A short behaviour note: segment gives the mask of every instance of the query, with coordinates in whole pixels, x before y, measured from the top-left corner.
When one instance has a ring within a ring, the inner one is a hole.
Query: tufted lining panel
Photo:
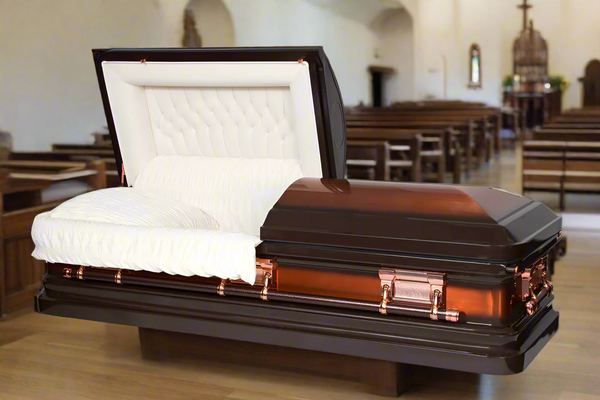
[[[232,63],[172,62],[102,62],[110,105],[128,181],[133,187],[138,176],[157,155],[190,155],[204,157],[295,159],[299,161],[303,176],[322,177],[320,154],[308,64],[293,62],[236,62]]]
[[[158,155],[188,155],[208,157],[298,159],[297,147],[295,143],[293,104],[289,88],[278,87],[268,88],[190,88],[146,87],[146,96],[154,139]]]

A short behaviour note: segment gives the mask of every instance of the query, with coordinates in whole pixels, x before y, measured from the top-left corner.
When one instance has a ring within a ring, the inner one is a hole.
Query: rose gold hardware
[[[267,301],[268,301],[269,279],[270,281],[271,275],[270,271],[269,273],[268,271],[265,276],[264,286],[263,287],[261,291],[261,295],[260,296],[262,300]]]
[[[226,279],[221,279],[220,283],[219,284],[217,289],[217,293],[221,296],[225,296],[225,292],[224,291],[225,289]]]
[[[438,320],[438,312],[441,302],[441,291],[437,288],[434,292],[434,297],[431,308],[430,318],[433,320]]]
[[[408,305],[422,310],[427,312],[432,320],[438,320],[440,314],[444,315],[443,319],[453,322],[457,322],[460,314],[459,310],[453,309],[444,309],[443,306],[445,302],[445,274],[439,273],[394,269],[380,268],[379,275],[382,292],[382,298],[379,309],[381,314],[387,314],[387,303],[399,303]]]
[[[120,284],[122,284],[122,275],[121,270],[118,270],[115,275],[114,279],[115,283]]]
[[[384,315],[387,315],[387,304],[389,301],[390,290],[390,286],[389,284],[385,284],[382,289],[382,298],[379,309],[379,312]]]
[[[72,269],[70,268],[64,268],[63,271],[63,277],[66,278],[72,278]]]
[[[447,309],[446,311],[446,315],[445,317],[446,321],[451,322],[457,322],[459,321],[460,313],[458,310],[454,309]]]
[[[532,315],[539,307],[539,297],[543,289],[546,289],[546,296],[549,296],[553,291],[553,284],[547,280],[547,257],[544,257],[537,261],[531,267],[525,268],[519,277],[516,283],[516,297],[521,301],[526,301],[525,308],[528,315]]]
[[[82,266],[81,265],[76,274],[77,279],[82,280],[84,280],[83,275],[84,269],[86,269]]]
[[[547,279],[547,275],[545,270],[542,275],[543,283],[543,287],[546,289],[548,297],[553,291],[553,284],[549,281]]]
[[[124,175],[125,177],[124,170],[124,165],[122,162],[121,182],[121,187],[125,186],[124,185]]]
[[[526,304],[526,310],[529,315],[531,315],[538,309],[539,305],[537,297],[535,293],[533,284],[530,284],[529,291],[531,300],[529,300]]]
[[[265,279],[267,274],[270,274],[270,278],[274,277],[273,276],[273,271],[277,266],[276,260],[272,259],[256,258],[256,272],[255,285],[264,285]]]

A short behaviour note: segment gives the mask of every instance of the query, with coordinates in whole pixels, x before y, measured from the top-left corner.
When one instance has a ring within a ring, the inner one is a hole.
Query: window
[[[469,88],[481,88],[481,52],[480,47],[476,44],[472,44],[470,48],[469,55]]]

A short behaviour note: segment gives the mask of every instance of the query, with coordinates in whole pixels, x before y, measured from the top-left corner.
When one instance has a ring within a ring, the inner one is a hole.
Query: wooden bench
[[[532,140],[557,141],[570,141],[593,142],[600,142],[600,130],[586,129],[555,129],[539,128],[532,131]]]
[[[112,150],[107,149],[98,151],[95,149],[88,150],[80,149],[60,149],[60,150],[40,152],[13,152],[9,154],[9,160],[19,160],[30,161],[34,160],[56,162],[82,162],[87,163],[98,160],[103,162],[106,169],[107,187],[115,187],[120,186],[120,166],[118,169],[115,161]]]
[[[541,141],[536,140],[523,142],[523,194],[527,191],[547,191],[559,193],[559,206],[561,210],[565,210],[565,194],[569,192],[576,193],[600,193],[600,142]]]
[[[406,171],[409,175],[408,180],[415,182],[421,182],[421,163],[419,151],[421,137],[418,135],[412,138],[412,143],[408,144],[398,144],[390,145],[389,141],[371,140],[348,140],[347,145],[347,178],[352,178],[389,181],[392,180],[401,180],[400,172]],[[392,154],[398,156],[393,158]]]
[[[387,115],[380,116],[376,115],[348,115],[346,119],[348,127],[358,127],[403,128],[434,129],[438,128],[451,130],[453,133],[450,140],[458,140],[466,165],[466,171],[468,176],[474,167],[478,167],[483,164],[484,160],[488,160],[490,156],[489,137],[486,139],[486,131],[482,121],[477,122],[470,119],[450,117],[441,118],[433,117],[414,117]],[[446,142],[446,148],[451,149],[453,147],[450,142]],[[447,159],[454,158],[450,154],[446,154]]]
[[[417,146],[414,151],[419,153],[417,157],[416,153],[413,158],[420,158],[420,174],[413,174],[413,177],[419,176],[419,182],[422,178],[423,164],[434,164],[436,168],[437,182],[445,182],[445,163],[443,141],[443,135],[422,137],[420,130],[400,129],[357,128],[347,128],[347,135],[349,140],[388,141],[390,144],[390,150],[392,154],[405,148],[396,148],[393,146],[404,146],[408,145],[413,147]],[[418,141],[414,138],[418,137]]]
[[[88,163],[33,161],[13,161],[0,162],[0,244],[3,250],[0,259],[0,317],[6,314],[32,305],[32,299],[41,282],[41,278],[45,272],[45,263],[30,257],[34,247],[30,234],[33,221],[38,214],[52,209],[74,194],[63,184],[76,180],[84,181],[86,188],[82,191],[100,189],[106,187],[105,171],[104,164],[97,160]],[[83,190],[78,186],[78,194]]]
[[[475,153],[474,124],[470,121],[416,121],[396,120],[390,121],[372,118],[368,119],[363,118],[357,119],[350,115],[347,119],[347,128],[374,128],[397,129],[413,129],[421,131],[424,136],[444,134],[444,141],[445,157],[448,162],[447,169],[454,170],[455,165],[461,166],[464,165],[465,172],[468,178],[474,166],[473,162]],[[455,183],[458,183],[454,178]]]
[[[396,107],[372,108],[359,107],[348,111],[348,116],[363,115],[374,115],[379,117],[392,116],[401,116],[408,120],[413,120],[417,118],[424,119],[469,119],[480,125],[486,139],[491,141],[490,146],[496,149],[496,154],[500,154],[501,142],[502,116],[500,109],[487,107],[478,109],[477,108],[459,109],[433,109],[425,107],[421,108],[410,108],[404,109]]]

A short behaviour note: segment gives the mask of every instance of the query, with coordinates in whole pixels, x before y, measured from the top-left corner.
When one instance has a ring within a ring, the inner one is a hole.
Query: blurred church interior
[[[33,259],[30,229],[35,216],[80,193],[122,185],[121,167],[115,162],[91,52],[93,48],[189,47],[323,46],[335,72],[344,102],[347,131],[347,179],[492,186],[539,200],[563,217],[563,235],[568,238],[568,251],[556,262],[553,281],[558,290],[554,307],[561,313],[561,329],[525,372],[515,376],[487,376],[425,368],[415,371],[415,382],[404,396],[408,398],[487,399],[599,399],[600,313],[590,301],[600,289],[600,147],[600,0],[0,0],[0,186],[2,193],[0,272],[0,399],[33,399],[42,396],[95,399],[123,398],[300,399],[380,398],[361,392],[359,383],[297,373],[252,366],[182,356],[162,362],[141,359],[136,328],[54,317],[33,313],[33,300],[46,269],[43,262]]]

